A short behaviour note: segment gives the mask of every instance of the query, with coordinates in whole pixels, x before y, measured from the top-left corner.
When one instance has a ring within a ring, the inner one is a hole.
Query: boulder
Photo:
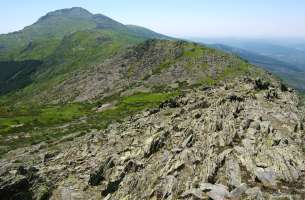
[[[257,168],[255,172],[256,178],[261,182],[267,187],[275,187],[277,184],[277,175],[275,171],[273,169],[269,168]]]

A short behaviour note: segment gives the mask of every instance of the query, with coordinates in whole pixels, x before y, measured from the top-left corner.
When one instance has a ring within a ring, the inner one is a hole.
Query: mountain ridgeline
[[[170,200],[174,199],[251,200],[276,199],[305,199],[305,109],[304,98],[268,72],[249,63],[222,46],[222,51],[203,45],[174,39],[134,25],[124,25],[100,14],[95,15],[81,8],[72,8],[52,12],[41,18],[34,24],[20,31],[0,36],[0,199],[9,200],[21,199],[25,200],[108,199],[159,199]],[[263,57],[254,57],[263,61],[267,65],[276,61]]]
[[[20,31],[4,35],[1,35],[0,39],[1,49],[1,59],[13,58],[14,59],[22,59],[26,58],[39,59],[45,58],[54,52],[53,51],[59,44],[64,37],[71,34],[79,31],[92,30],[109,30],[127,34],[134,36],[143,37],[142,32],[144,31],[139,31],[140,27],[132,26],[126,26],[101,14],[92,14],[86,10],[81,8],[73,8],[69,9],[65,9],[51,12],[40,18],[37,22],[30,26],[26,27]],[[153,32],[147,29],[146,38],[167,38],[167,37]],[[35,52],[43,49],[46,48],[43,52]]]

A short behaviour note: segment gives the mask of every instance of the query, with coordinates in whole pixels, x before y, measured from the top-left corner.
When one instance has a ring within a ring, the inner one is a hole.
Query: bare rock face
[[[283,90],[281,85],[276,82],[266,83],[262,80],[243,80],[237,79],[226,83],[222,86],[205,89],[195,89],[184,94],[168,103],[163,103],[157,111],[146,111],[120,124],[113,125],[101,132],[94,131],[90,134],[46,148],[32,151],[33,147],[18,150],[10,152],[0,162],[0,198],[5,199],[50,199],[56,200],[73,199],[211,199],[215,200],[234,199],[260,200],[267,199],[305,199],[305,166],[303,110],[298,104],[298,97],[293,91]]]

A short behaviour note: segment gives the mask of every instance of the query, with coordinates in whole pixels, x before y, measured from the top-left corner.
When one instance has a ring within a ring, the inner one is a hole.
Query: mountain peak
[[[92,17],[93,14],[91,13],[87,10],[83,8],[79,7],[71,7],[73,8],[62,9],[54,11],[48,13],[44,16],[39,19],[39,21],[42,21],[47,19],[51,17],[58,16],[73,17],[88,18]]]

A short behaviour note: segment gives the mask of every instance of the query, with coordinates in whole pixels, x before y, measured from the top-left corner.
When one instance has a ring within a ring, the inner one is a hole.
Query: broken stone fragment
[[[176,161],[175,164],[174,163],[168,171],[167,174],[172,174],[172,173],[182,169],[185,165],[184,161],[180,159]]]
[[[181,196],[182,198],[186,198],[191,196],[202,200],[208,199],[208,197],[204,192],[203,193],[201,189],[193,188],[192,189],[185,191]]]
[[[165,143],[166,138],[169,133],[167,131],[163,131],[156,134],[150,138],[148,138],[146,142],[146,146],[144,148],[144,157],[148,157],[152,154],[158,151]]]
[[[228,182],[230,189],[233,189],[240,186],[241,184],[241,176],[240,167],[238,163],[235,159],[229,159],[226,163],[226,171],[228,178]]]
[[[201,183],[199,187],[203,192],[206,192],[209,197],[214,200],[223,200],[229,197],[230,193],[228,192],[228,188],[226,186],[219,184],[214,184],[216,185],[209,183]]]
[[[271,127],[271,123],[268,121],[263,121],[265,122],[261,122],[260,125],[261,132],[265,134],[269,134],[271,132],[272,128]]]
[[[183,142],[181,146],[183,147],[181,148],[190,147],[191,147],[193,142],[193,134],[192,134],[188,136]]]
[[[164,188],[163,192],[163,196],[162,199],[173,199],[172,196],[174,193],[175,188],[177,183],[177,178],[176,180],[175,176],[170,175],[170,176],[165,177],[164,182],[165,183],[162,187]]]
[[[257,168],[255,172],[256,178],[261,182],[267,187],[273,187],[277,185],[277,175],[275,171],[269,168]]]
[[[245,193],[248,188],[246,184],[244,184],[246,183],[242,184],[238,187],[231,191],[229,196],[230,196],[231,199],[240,199],[241,196]]]

